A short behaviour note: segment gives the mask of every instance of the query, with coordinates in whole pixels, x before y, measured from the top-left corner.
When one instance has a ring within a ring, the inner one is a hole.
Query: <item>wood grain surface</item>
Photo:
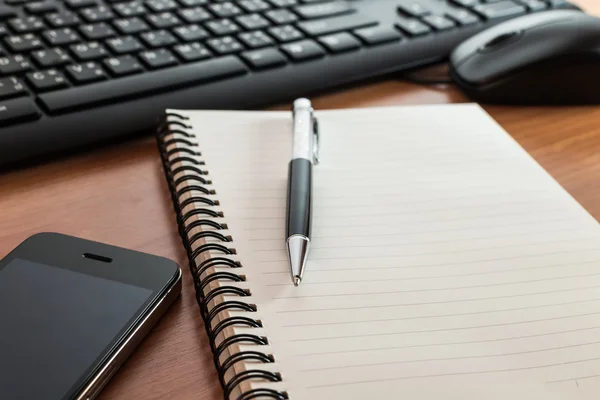
[[[38,166],[0,175],[0,258],[30,235],[42,231],[55,231],[168,257],[187,269],[186,258],[176,230],[174,216],[154,140],[149,138],[128,142]],[[177,400],[198,399],[212,400],[222,398],[207,339],[194,299],[192,284],[185,269],[183,294],[102,393],[100,400],[163,399]],[[485,109],[568,190],[596,219],[600,217],[600,107],[557,107],[551,108],[490,106]],[[463,102],[468,100],[452,87],[429,88],[393,80],[389,80],[327,95],[313,99],[317,109],[414,104]],[[578,0],[578,4],[592,13],[600,16],[600,2],[596,0]]]

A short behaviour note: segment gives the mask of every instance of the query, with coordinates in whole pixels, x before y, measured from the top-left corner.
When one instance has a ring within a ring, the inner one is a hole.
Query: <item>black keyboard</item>
[[[554,8],[576,8],[563,0],[238,0],[0,0],[0,164],[4,165],[44,154],[86,145],[121,136],[151,131],[165,108],[234,109],[256,108],[350,83],[443,60],[456,45],[473,34],[496,23],[528,13]]]

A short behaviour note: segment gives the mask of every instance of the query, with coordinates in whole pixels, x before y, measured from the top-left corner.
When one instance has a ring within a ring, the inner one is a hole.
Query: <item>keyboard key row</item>
[[[83,62],[101,60],[116,55],[139,54],[142,62],[149,68],[160,68],[176,64],[178,59],[166,49],[176,45],[181,40],[187,42],[173,48],[175,54],[185,62],[208,57],[211,51],[219,55],[239,53],[247,49],[256,49],[282,43],[281,49],[293,60],[300,61],[324,54],[322,49],[316,49],[313,41],[306,40],[302,32],[292,26],[270,28],[268,32],[261,31],[245,32],[236,37],[229,35],[211,39],[205,30],[195,25],[174,28],[173,33],[167,30],[157,30],[142,33],[138,38],[130,35],[108,39],[103,42],[98,41],[80,42],[68,45],[67,49],[53,48],[33,51],[30,55],[35,64],[45,68],[61,66],[76,61]],[[400,39],[400,35],[396,29],[389,27],[372,26],[354,31],[355,37],[346,32],[319,36],[318,40],[326,49],[333,53],[356,49],[360,46],[358,39],[368,45],[372,45]],[[0,57],[0,76],[4,76],[24,73],[32,69],[32,65],[26,57],[22,55]],[[67,29],[60,31],[52,31],[52,41],[56,43],[65,43],[73,39],[73,33]],[[426,25],[413,25],[398,27],[415,31],[426,29]],[[8,42],[15,46],[13,38],[7,37]],[[36,47],[28,43],[27,48]],[[206,39],[204,44],[197,42]],[[18,46],[24,46],[19,41]]]
[[[173,89],[225,77],[244,74],[247,70],[244,64],[237,58],[233,56],[225,56],[166,69],[130,76],[126,81],[110,80],[90,86],[67,89],[40,95],[39,99],[50,112],[60,112],[69,111],[77,107],[86,107],[127,98],[156,93],[160,91]],[[147,54],[146,59],[152,58],[154,62],[169,62],[170,57],[158,51],[151,57]]]
[[[107,78],[102,66],[96,62],[100,61],[112,76],[121,76],[142,72],[143,68],[139,61],[149,69],[156,69],[177,65],[179,61],[190,62],[211,58],[213,52],[219,55],[241,53],[245,48],[239,41],[230,36],[208,39],[205,46],[198,42],[174,45],[171,51],[164,47],[171,47],[175,42],[174,38],[165,31],[146,36],[146,40],[153,42],[157,49],[143,51],[141,43],[132,37],[110,39],[107,44],[123,56],[109,57],[105,48],[97,42],[81,43],[70,46],[78,60],[88,61],[80,64],[71,64],[71,57],[61,49],[41,50],[31,54],[36,63],[44,67],[58,67],[68,64],[65,68],[68,77],[76,86]],[[392,28],[372,27],[354,31],[356,37],[346,32],[319,37],[319,44],[311,40],[305,39],[285,44],[280,47],[281,52],[274,47],[243,53],[242,57],[251,67],[259,69],[287,63],[287,58],[275,55],[284,53],[293,61],[303,61],[325,56],[326,50],[336,53],[358,49],[360,45],[359,38],[364,42],[371,45],[399,39],[400,35]],[[20,55],[0,58],[0,74],[11,75],[30,71],[33,67],[26,58]],[[35,91],[54,89],[67,82],[62,75],[56,76],[56,70],[49,75],[37,80],[44,82],[54,78],[62,78],[53,85],[42,86],[33,84]],[[273,42],[268,36],[262,37],[255,32],[253,38],[245,38],[249,41],[254,40],[256,45],[267,46]],[[32,79],[28,77],[28,81],[36,83]]]
[[[74,11],[60,10],[59,3],[51,0],[42,0],[25,4],[25,11],[34,15],[29,17],[15,18],[12,22],[17,33],[33,32],[45,28],[42,14],[46,14],[45,21],[53,27],[59,27],[72,26],[81,22],[95,23],[108,21],[113,19],[117,16],[125,17],[140,16],[150,13],[161,13],[169,11],[177,11],[179,15],[189,22],[196,22],[214,19],[235,18],[247,29],[252,29],[259,20],[261,24],[284,24],[296,21],[299,16],[305,19],[320,18],[344,14],[356,11],[347,2],[335,2],[303,5],[289,9],[282,8],[270,10],[267,3],[263,1],[252,1],[239,6],[229,2],[219,2],[206,5],[205,2],[200,2],[204,6],[198,6],[196,1],[184,1],[184,7],[193,7],[182,10],[180,5],[173,0],[153,0],[120,2],[110,6],[98,5],[95,0],[65,0],[66,5]],[[0,20],[16,17],[17,13],[13,7],[0,5]],[[264,12],[264,16],[257,13]]]

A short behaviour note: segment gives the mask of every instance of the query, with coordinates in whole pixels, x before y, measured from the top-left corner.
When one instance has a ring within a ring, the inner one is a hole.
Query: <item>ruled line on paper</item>
[[[400,254],[389,254],[384,257],[391,256],[400,258],[405,257],[441,255],[475,252],[485,250],[516,248],[518,248],[539,245],[546,245],[555,243],[578,242],[588,239],[591,240],[595,239],[594,237],[582,238],[567,240],[562,239],[558,240],[525,244],[526,245],[521,244],[509,246],[493,246],[482,248],[469,249],[454,251],[432,252],[411,253],[409,254],[401,252]],[[331,257],[318,257],[312,256],[312,261],[332,259],[338,260],[351,259],[368,259],[375,260],[380,257],[374,256],[346,256],[342,257],[332,254]],[[261,259],[257,258],[256,261],[261,262],[267,261],[276,262],[286,262],[288,259]],[[276,252],[281,253],[281,249]],[[386,246],[390,248],[394,246]]]
[[[357,364],[353,364],[341,366],[323,367],[300,369],[300,371],[307,372],[334,370],[338,369],[343,370],[349,368],[372,367],[372,366],[391,365],[406,364],[422,362],[449,361],[471,359],[478,359],[500,357],[504,357],[518,355],[530,354],[553,351],[561,350],[586,346],[599,345],[600,341],[596,341],[592,342],[580,343],[570,345],[560,346],[533,350],[495,354],[491,354],[472,356],[468,356],[452,357],[406,360],[387,362]]]
[[[595,273],[569,276],[565,276],[548,278],[531,280],[506,282],[464,286],[448,287],[423,289],[390,291],[384,292],[366,293],[348,294],[344,293],[338,294],[313,295],[278,297],[273,297],[273,299],[288,299],[303,298],[326,297],[331,297],[350,296],[354,295],[358,296],[362,296],[366,294],[399,293],[412,293],[429,292],[455,290],[460,290],[478,288],[484,288],[513,285],[527,283],[534,283],[581,278],[600,276],[600,272]],[[326,284],[333,285],[347,283],[361,283],[358,281],[342,281],[338,282],[327,282],[322,284]],[[281,284],[269,284],[268,286],[281,286]],[[389,279],[385,281],[395,281],[395,279]],[[363,281],[366,282],[379,282],[377,281]]]
[[[453,221],[476,220],[487,217],[503,217],[527,215],[531,215],[531,210],[530,210],[511,213],[497,213],[467,217],[441,218],[436,218],[437,221]],[[270,216],[252,217],[244,217],[239,215],[234,218],[241,221],[248,220],[263,220],[267,219],[284,221],[285,217]],[[414,213],[400,212],[399,213],[385,214],[369,214],[365,217],[383,216],[387,217],[401,215],[414,215]],[[554,213],[561,211],[566,211],[561,207],[539,210],[538,211]],[[340,216],[338,217],[322,217],[316,222],[320,224],[323,220],[330,219],[343,219],[350,218],[347,216]],[[416,223],[421,221],[412,221]],[[344,226],[340,226],[341,229]]]
[[[537,279],[484,284],[451,287],[431,288],[425,289],[405,290],[382,292],[376,292],[373,294],[394,293],[409,293],[428,292],[454,290],[460,290],[478,288],[484,288],[502,286],[507,286],[516,284],[533,283],[582,278],[600,276],[600,272],[597,273],[574,275]],[[288,299],[301,298],[324,297],[329,297],[350,296],[354,294],[339,294],[313,295],[279,297],[273,297],[273,299]],[[362,283],[359,281],[341,281],[337,282],[324,282],[319,284],[327,285],[348,283],[346,284]],[[367,280],[361,281],[364,282],[387,282],[411,280],[410,278],[404,279],[395,279],[382,280],[375,280],[371,281]],[[269,284],[268,286],[282,286],[279,284]],[[362,295],[371,293],[358,293],[356,295]],[[430,277],[430,279],[439,278],[440,277]],[[307,286],[310,282],[303,285]]]
[[[470,210],[481,208],[486,209],[490,207],[489,203],[478,206],[462,205],[454,207],[443,207],[428,209],[405,210],[394,212],[364,213],[340,215],[328,215],[325,211],[323,215],[315,215],[314,219],[320,223],[324,220],[337,219],[344,219],[354,217],[361,217],[366,219],[370,217],[383,216],[388,217],[406,215],[414,215],[416,211],[420,213],[437,212],[444,212],[461,210],[466,208]],[[253,210],[248,208],[236,209],[236,219],[244,220],[247,219],[272,219],[268,216],[252,217],[243,217],[237,216],[245,213],[244,211]],[[519,204],[523,204],[527,205],[531,203],[531,200],[524,200],[524,201],[501,203],[497,203],[493,206],[498,207],[510,204],[514,205]],[[554,212],[563,210],[563,207],[554,207],[542,211]],[[272,208],[271,211],[275,211],[285,215],[284,208]],[[491,214],[502,216],[515,215],[512,213],[499,213],[497,214]],[[532,210],[521,211],[522,214],[530,213]],[[275,219],[282,219],[282,217],[275,217]],[[440,218],[441,221],[449,219]],[[464,219],[459,217],[458,220]],[[368,207],[368,209],[372,209],[372,207]],[[327,209],[319,209],[323,211]],[[233,213],[229,213],[231,216]]]
[[[476,301],[526,297],[526,296],[541,295],[560,293],[590,289],[600,289],[600,286],[578,286],[580,287],[549,291],[535,292],[513,295],[509,295],[471,298],[456,300],[448,300],[425,302],[404,303],[380,305],[376,305],[357,307],[316,308],[310,309],[298,309],[276,310],[275,313],[296,313],[303,312],[326,311],[349,310],[395,307],[404,306],[429,305],[438,304],[460,303]],[[360,294],[361,296],[366,295],[393,294],[395,292],[388,293],[383,292],[379,293],[370,293]]]
[[[395,381],[412,379],[427,378],[444,377],[451,376],[470,375],[494,373],[511,372],[522,371],[534,369],[545,368],[568,365],[592,361],[596,361],[600,360],[600,357],[595,357],[593,358],[589,358],[564,362],[518,368],[496,369],[492,369],[480,371],[474,371],[450,373],[441,374],[421,375],[409,376],[394,378],[388,378],[364,380],[360,380],[333,384],[311,385],[306,386],[307,389],[316,389],[325,387],[344,386],[354,385],[366,383],[370,383],[390,381]]]
[[[527,310],[562,306],[566,305],[590,303],[600,301],[599,297],[590,299],[542,305],[538,306],[532,306],[511,308],[487,310],[481,311],[461,313],[426,315],[410,317],[396,317],[392,318],[370,319],[355,320],[338,322],[307,323],[299,324],[282,324],[281,328],[290,328],[316,326],[324,326],[341,325],[361,323],[376,322],[398,321],[437,318],[473,315],[477,315],[503,312],[522,311]]]
[[[374,204],[379,206],[384,205],[393,205],[398,207],[402,205],[414,205],[415,200],[399,201],[393,198],[398,196],[400,192],[395,193],[389,193],[380,197],[391,197],[390,201],[373,203],[372,196],[358,197],[353,195],[352,200],[363,199],[368,199],[372,201],[371,203],[366,203],[346,205],[343,206],[337,205],[328,206],[322,205],[318,209],[326,214],[331,210],[348,210],[372,207]],[[490,198],[495,201],[493,202],[494,206],[516,204],[528,204],[531,200],[526,199],[515,201],[507,201],[500,203],[496,200],[503,195],[508,195],[504,192],[496,193],[481,195],[461,196],[438,198],[426,200],[419,200],[419,205],[428,204],[439,204],[440,201],[471,200],[485,198]],[[276,200],[277,206],[271,205],[259,204],[250,207],[246,206],[241,206],[236,208],[236,212],[244,213],[250,210],[285,210],[285,197],[279,197],[274,199],[270,197],[270,200]],[[231,199],[246,203],[248,199],[254,202],[255,198],[240,197]],[[462,204],[459,206],[442,208],[446,210],[456,209],[468,206],[468,204]],[[482,204],[476,207],[483,208],[489,206],[489,204]],[[435,211],[440,209],[425,209],[422,211]],[[549,195],[547,200],[553,199]],[[359,215],[367,215],[362,213]]]
[[[581,317],[585,316],[600,315],[600,311],[597,312],[574,314],[566,316],[523,321],[517,321],[508,323],[484,325],[469,326],[465,327],[447,328],[407,331],[391,332],[381,332],[357,335],[348,335],[329,337],[303,338],[301,339],[289,339],[290,342],[323,341],[328,340],[334,340],[352,338],[361,338],[379,336],[392,336],[410,334],[416,334],[432,332],[442,332],[462,330],[477,329],[515,325],[541,322],[561,320]]]
[[[598,329],[600,329],[600,325],[595,326],[571,329],[527,335],[523,335],[499,338],[466,341],[444,342],[410,345],[387,346],[374,348],[358,349],[348,349],[336,351],[310,352],[299,354],[294,354],[289,357],[295,358],[308,357],[326,355],[362,353],[383,350],[408,349],[424,347],[450,346],[455,345],[464,345],[484,343],[489,343],[505,341],[526,339],[533,338],[538,338],[546,336],[559,335],[567,333],[572,333]]]
[[[444,263],[412,265],[399,267],[395,266],[389,267],[381,267],[378,269],[389,269],[420,268],[437,267],[455,265],[471,264],[475,263],[501,261],[523,259],[534,257],[546,256],[547,255],[554,256],[562,254],[580,253],[590,251],[600,251],[600,248],[589,248],[587,249],[581,249],[547,253],[542,253],[530,255],[525,255],[506,257],[502,257],[486,259],[470,260],[452,263]],[[339,269],[321,269],[316,271],[343,271],[347,269]],[[266,260],[261,263],[267,263],[272,262],[281,263],[281,260],[269,261]],[[279,271],[275,273],[280,273]]]
[[[600,374],[596,374],[598,375],[591,375],[576,377],[565,379],[549,381],[545,382],[547,383],[554,383],[565,382],[569,381],[582,380],[596,378],[600,377]]]
[[[459,274],[411,277],[401,278],[393,278],[392,281],[415,280],[426,280],[434,278],[450,278],[472,276],[490,275],[533,270],[570,267],[578,265],[596,264],[600,264],[600,259],[597,260],[581,262],[567,262],[559,264],[538,266],[525,268],[505,268],[497,270],[482,272],[471,272]],[[328,273],[337,271],[358,270],[363,271],[365,268],[356,268],[352,269],[318,270],[311,269],[311,275],[318,273]],[[279,271],[277,272],[261,272],[261,275],[267,275],[284,274],[289,275],[289,271]],[[308,284],[317,284],[321,283],[325,284],[330,282],[317,282],[309,281],[304,283],[304,287]],[[346,281],[346,283],[355,282],[373,282],[378,280],[361,280],[357,281]],[[394,267],[382,267],[376,269],[399,269]],[[452,264],[438,264],[431,267],[437,267],[450,265]],[[465,263],[456,263],[454,265],[462,265]],[[423,267],[411,267],[413,268],[421,268]],[[383,281],[389,281],[389,278]],[[339,283],[343,281],[335,281]],[[275,286],[273,285],[265,285],[268,286]],[[403,267],[406,268],[412,268],[410,267]]]
[[[580,231],[581,227],[566,227],[566,228],[551,230],[546,229],[541,232],[527,232],[519,234],[484,235],[479,235],[475,238],[453,239],[449,238],[444,240],[420,241],[412,242],[402,242],[395,245],[386,244],[352,245],[352,248],[361,248],[394,247],[411,246],[416,244],[423,245],[433,244],[452,243],[470,242],[483,239],[497,239],[512,238],[524,236],[530,236],[535,233],[546,233],[571,232]],[[310,250],[337,249],[342,250],[346,248],[345,246],[320,246],[317,244],[313,244]],[[281,248],[275,249],[263,249],[255,247],[254,252],[280,252]],[[408,235],[388,235],[392,237],[400,237]],[[431,232],[422,232],[423,236]],[[281,241],[272,240],[276,243],[280,243]]]
[[[442,229],[422,231],[396,232],[388,233],[378,233],[377,236],[401,236],[421,234],[439,233],[446,232],[444,233],[473,231],[479,231],[480,227],[471,227],[467,228],[460,228]],[[266,242],[281,241],[283,237],[273,238],[249,237],[247,240],[251,242]],[[516,227],[515,228],[526,226],[530,226],[531,222],[526,223],[495,224],[496,228]],[[568,217],[559,217],[561,218],[549,219],[545,219],[537,222],[551,223],[572,221],[572,218]],[[342,232],[338,235],[327,236],[315,235],[313,231],[312,239],[325,239],[345,237],[344,232]],[[372,235],[361,236],[361,235],[352,234],[352,238],[362,238],[371,237]],[[283,232],[283,228],[274,228],[274,230],[278,230]],[[386,225],[382,225],[381,227],[386,227]],[[366,226],[373,227],[372,225],[368,225]]]

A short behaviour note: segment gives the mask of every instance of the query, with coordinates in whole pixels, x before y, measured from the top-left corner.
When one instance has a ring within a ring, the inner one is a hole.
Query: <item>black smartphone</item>
[[[94,398],[181,292],[181,270],[173,261],[160,257],[55,233],[40,233],[27,239],[0,262],[0,400],[42,399],[47,400],[86,400]]]

